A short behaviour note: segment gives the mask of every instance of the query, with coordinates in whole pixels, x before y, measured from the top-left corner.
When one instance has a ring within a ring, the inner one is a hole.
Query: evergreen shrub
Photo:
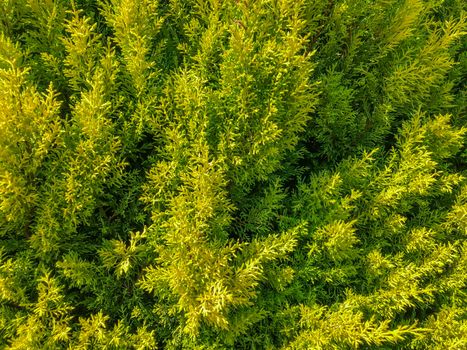
[[[467,1],[461,0],[0,0],[0,349],[370,349],[467,350],[467,31]]]

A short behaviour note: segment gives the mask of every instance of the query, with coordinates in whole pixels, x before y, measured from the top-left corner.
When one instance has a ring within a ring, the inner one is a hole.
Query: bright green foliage
[[[458,349],[467,348],[467,88],[467,4],[460,0],[257,0],[159,0],[0,0],[0,348],[11,349]]]

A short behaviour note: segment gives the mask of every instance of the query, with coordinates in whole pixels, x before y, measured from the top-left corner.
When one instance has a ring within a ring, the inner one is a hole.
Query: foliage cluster
[[[0,0],[0,348],[15,349],[467,349],[467,68],[467,1],[453,0]]]

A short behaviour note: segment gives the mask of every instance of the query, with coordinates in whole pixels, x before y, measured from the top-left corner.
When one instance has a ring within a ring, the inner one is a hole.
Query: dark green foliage
[[[467,4],[460,0],[279,0],[185,1],[121,0],[0,0],[0,348],[14,349],[467,349],[467,152],[465,145],[467,130]]]

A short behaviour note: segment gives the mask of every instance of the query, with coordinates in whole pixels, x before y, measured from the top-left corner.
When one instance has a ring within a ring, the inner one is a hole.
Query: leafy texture
[[[467,130],[467,5],[462,0],[276,0],[168,0],[0,0],[0,348],[11,349],[458,349],[467,348],[467,152],[465,145]]]

